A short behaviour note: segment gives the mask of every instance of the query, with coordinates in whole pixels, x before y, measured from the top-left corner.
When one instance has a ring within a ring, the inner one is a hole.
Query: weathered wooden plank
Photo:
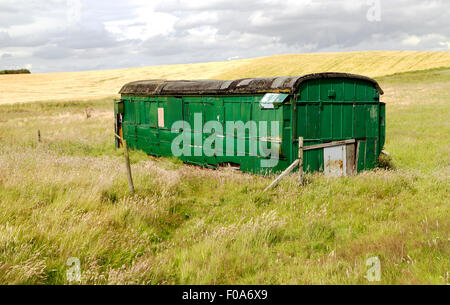
[[[326,147],[336,146],[346,144],[355,143],[355,139],[349,139],[351,140],[334,141],[332,142],[319,144],[308,146],[303,147],[303,151],[318,149]]]
[[[125,162],[129,187],[129,191],[131,195],[134,195],[135,192],[134,185],[132,177],[131,168],[129,158],[129,153],[127,143],[124,139],[115,133],[114,132],[114,136],[121,140],[123,145]]]
[[[358,168],[359,157],[360,145],[360,141],[357,141],[356,143],[356,147],[355,162],[355,172],[357,172]]]
[[[355,152],[355,144],[351,143],[353,144],[347,144],[346,147],[346,174],[347,176],[351,176],[355,175],[356,171],[356,166],[355,159],[356,161]]]

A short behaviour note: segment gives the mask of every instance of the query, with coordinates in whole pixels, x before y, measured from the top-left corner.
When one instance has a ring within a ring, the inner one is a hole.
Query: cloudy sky
[[[0,69],[25,67],[37,72],[75,71],[226,60],[290,53],[373,50],[423,50],[450,51],[450,0],[237,0],[165,0],[161,1],[129,0],[0,0]]]

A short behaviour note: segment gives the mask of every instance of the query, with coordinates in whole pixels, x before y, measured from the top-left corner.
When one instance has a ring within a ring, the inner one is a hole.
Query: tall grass
[[[114,151],[112,102],[105,100],[93,102],[27,104],[0,106],[0,284],[69,284],[66,275],[68,257],[79,257],[83,284],[372,284],[365,279],[367,258],[377,256],[381,262],[381,284],[449,284],[449,185],[450,137],[448,92],[449,74],[444,72],[421,72],[423,78],[433,77],[434,81],[426,83],[401,75],[379,79],[387,93],[387,149],[391,154],[395,170],[380,169],[345,178],[327,178],[319,174],[307,175],[305,187],[299,187],[294,176],[284,179],[277,188],[263,195],[262,190],[270,183],[271,178],[245,174],[228,169],[214,170],[185,165],[174,159],[149,157],[140,152],[131,152],[136,190],[136,196],[129,196],[121,151]],[[84,111],[87,106],[93,109],[91,118],[87,118]],[[37,141],[37,129],[41,131],[42,143]],[[411,90],[412,99],[405,100],[405,94]]]

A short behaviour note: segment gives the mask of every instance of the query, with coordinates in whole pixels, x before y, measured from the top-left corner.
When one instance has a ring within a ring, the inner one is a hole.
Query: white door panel
[[[325,165],[324,172],[326,176],[345,176],[347,171],[346,170],[347,165],[346,162],[346,145],[341,145],[337,146],[327,147],[323,149],[324,155],[324,163]]]

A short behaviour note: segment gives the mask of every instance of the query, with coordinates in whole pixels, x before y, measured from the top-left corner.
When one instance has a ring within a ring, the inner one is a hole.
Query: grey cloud
[[[382,2],[381,22],[370,22],[365,18],[369,6],[365,5],[365,1],[347,9],[341,8],[341,1],[314,1],[309,5],[300,6],[293,9],[289,5],[269,6],[260,11],[262,18],[267,18],[268,22],[259,24],[252,24],[251,18],[254,11],[221,11],[220,16],[220,21],[214,24],[219,33],[228,33],[233,30],[245,33],[262,34],[268,37],[278,37],[280,41],[288,46],[300,46],[308,44],[315,44],[318,50],[332,46],[347,47],[361,43],[369,39],[371,35],[378,33],[394,37],[402,33],[416,34],[420,35],[431,32],[443,32],[448,38],[449,34],[450,23],[441,11],[442,7],[449,6],[442,1],[418,1]],[[179,22],[175,25],[180,32],[203,24],[193,25]],[[258,7],[257,1],[247,2],[251,7]],[[217,12],[216,8],[210,12]]]
[[[45,59],[61,59],[70,57],[73,53],[68,49],[53,45],[49,45],[51,46],[45,46],[40,48],[32,54],[35,56],[38,57]]]
[[[13,55],[9,53],[6,53],[2,54],[1,58],[3,59],[12,58],[13,56]]]
[[[10,43],[11,43],[11,38],[9,34],[7,33],[9,32],[4,31],[0,31],[0,46],[5,46]]]
[[[106,29],[104,23],[114,21],[125,21],[128,27],[146,27],[145,12],[149,10],[147,2],[142,0],[120,1],[82,1],[80,20],[72,24],[66,20],[67,2],[59,0],[47,1],[23,1],[3,1],[0,5],[0,50],[3,54],[18,50],[27,51],[27,55],[7,59],[16,64],[32,63],[34,68],[40,72],[105,68],[115,68],[133,66],[225,60],[237,56],[241,58],[287,53],[326,51],[348,51],[380,49],[449,50],[450,34],[450,20],[444,12],[450,11],[450,0],[405,0],[393,1],[381,0],[381,22],[369,22],[366,17],[369,7],[364,0],[324,0],[296,1],[244,0],[238,1],[222,0],[198,1],[159,1],[154,12],[168,14],[177,18],[172,31],[145,39],[120,38]],[[27,26],[27,32],[16,33],[19,25]],[[42,23],[49,20],[53,21],[48,24]],[[12,35],[14,26],[16,30]]]
[[[64,13],[64,9],[67,5],[65,1],[51,0],[44,1],[34,0],[2,0],[0,7],[0,28],[2,27],[7,28],[15,25],[32,24],[36,20],[36,16],[47,16],[47,17],[60,15]]]
[[[267,1],[263,0],[257,1],[240,1],[216,0],[202,1],[201,3],[197,3],[189,1],[168,0],[159,2],[155,9],[156,11],[170,13],[177,13],[182,14],[185,12],[220,11],[252,11],[256,9],[267,8],[279,5],[274,3],[274,1]]]
[[[0,48],[11,47],[25,47],[23,48],[36,47],[41,46],[47,44],[49,41],[49,36],[46,35],[41,33],[37,33],[34,35],[25,35],[13,38],[8,34],[2,38],[2,35],[0,31]]]
[[[25,24],[29,24],[33,22],[33,18],[29,15],[19,10],[14,10],[10,8],[0,6],[0,27],[9,27],[13,25]]]
[[[75,49],[81,49],[98,48],[100,47],[105,48],[112,47],[118,44],[117,40],[107,31],[106,31],[102,25],[90,27],[81,26],[79,27],[74,27],[68,30],[58,33],[57,37],[52,40],[57,41],[60,46]]]

